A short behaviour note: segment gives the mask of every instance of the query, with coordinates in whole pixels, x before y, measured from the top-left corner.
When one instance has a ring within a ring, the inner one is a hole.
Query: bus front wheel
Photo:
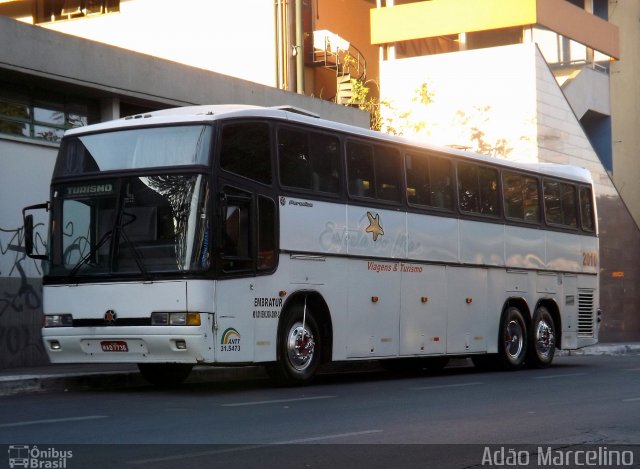
[[[498,359],[500,367],[505,370],[516,370],[522,367],[524,363],[527,351],[527,332],[526,323],[522,314],[518,308],[514,307],[509,307],[504,313],[501,325]]]
[[[270,375],[277,383],[287,385],[301,385],[308,384],[313,378],[320,363],[322,341],[318,324],[310,307],[302,304],[294,305],[286,316],[278,340],[278,361],[266,368]]]

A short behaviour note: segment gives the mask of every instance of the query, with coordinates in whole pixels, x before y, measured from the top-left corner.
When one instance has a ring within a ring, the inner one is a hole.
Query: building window
[[[119,11],[120,7],[120,0],[37,0],[36,15],[35,22],[39,23],[66,20],[74,18],[105,14]]]
[[[0,134],[5,134],[54,142],[59,142],[67,129],[84,126],[97,121],[89,117],[96,114],[97,107],[88,102],[64,96],[52,97],[50,92],[45,94],[49,96],[44,99],[45,93],[25,88],[14,86],[8,83],[0,82]]]

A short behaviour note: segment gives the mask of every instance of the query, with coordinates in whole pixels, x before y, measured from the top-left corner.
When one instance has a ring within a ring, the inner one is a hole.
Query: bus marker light
[[[474,301],[473,300],[471,297],[467,297],[466,299],[466,303],[469,304],[470,304]]]
[[[379,297],[377,296],[373,296],[372,295],[371,300],[373,303],[377,303],[379,301]]]
[[[283,290],[279,291],[279,296],[282,297],[286,296],[287,294],[287,292]]]
[[[421,301],[424,305],[425,304],[428,302],[428,297],[423,296],[422,298],[421,296]]]
[[[187,326],[200,326],[201,324],[201,318],[200,313],[196,312],[189,312],[185,314],[187,314],[186,323]]]

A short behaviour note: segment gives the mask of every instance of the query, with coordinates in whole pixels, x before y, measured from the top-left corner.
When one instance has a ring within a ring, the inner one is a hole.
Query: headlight
[[[73,327],[73,318],[71,314],[56,314],[52,315],[44,315],[44,328],[59,327]]]
[[[158,326],[200,326],[201,324],[200,312],[155,312],[151,314],[151,325]]]

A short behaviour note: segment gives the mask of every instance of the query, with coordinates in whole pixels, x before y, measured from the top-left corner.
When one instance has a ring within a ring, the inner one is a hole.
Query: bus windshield
[[[54,178],[80,175],[115,170],[124,170],[185,165],[207,165],[208,161],[212,130],[211,126],[197,125],[188,126],[156,127],[123,130],[67,137],[63,140],[54,171]]]
[[[50,261],[48,272],[49,277],[79,277],[113,275],[133,275],[145,277],[158,272],[166,273],[205,270],[208,266],[207,196],[208,186],[205,175],[191,174],[158,174],[147,176],[133,176],[104,179],[96,181],[55,184],[53,190]]]

